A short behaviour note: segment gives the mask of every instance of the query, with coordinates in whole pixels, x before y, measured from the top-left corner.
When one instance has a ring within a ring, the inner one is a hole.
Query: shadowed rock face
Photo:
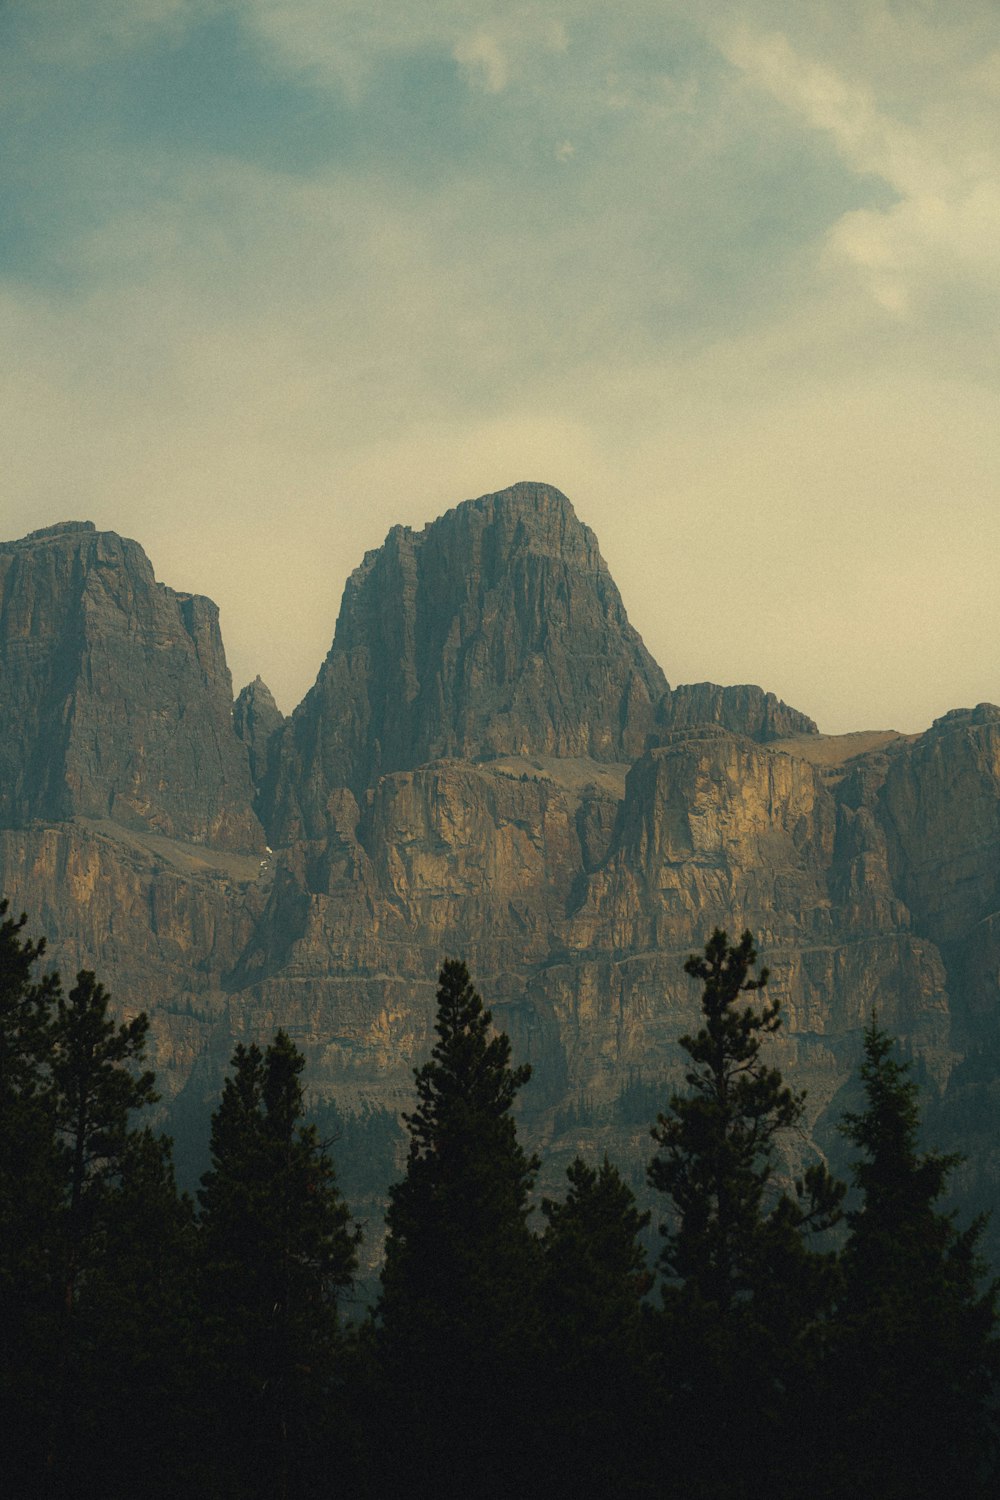
[[[971,922],[984,919],[1000,911],[1000,708],[983,703],[973,710],[956,710],[937,720],[905,758],[893,758],[881,795],[889,856],[895,879],[916,919],[938,943],[959,940]]]
[[[234,849],[258,848],[263,839],[250,805],[250,781],[246,754],[232,729],[232,692],[214,603],[201,596],[178,593],[156,582],[148,559],[137,544],[83,522],[53,527],[0,547],[0,825],[17,826],[33,819],[63,820],[80,814]]]
[[[276,749],[275,737],[286,721],[266,683],[259,675],[253,681],[245,686],[236,698],[233,714],[233,727],[238,737],[246,747],[250,772],[254,787],[257,791],[267,783],[272,760],[272,749]]]
[[[283,743],[277,782],[265,815],[274,843],[324,832],[326,797],[334,787],[349,786],[357,796],[381,775],[443,757],[476,758],[541,753],[610,761],[627,760],[640,753],[667,682],[631,626],[592,532],[579,522],[566,496],[545,485],[522,484],[459,506],[419,532],[396,526],[380,550],[368,554],[348,582],[332,648],[313,688],[294,715]]]
[[[937,1085],[979,1122],[972,1146],[984,1173],[1000,1180],[997,1116],[980,1102],[1000,1085],[1000,713],[988,705],[947,715],[923,735],[817,736],[813,722],[757,688],[668,687],[629,623],[593,538],[557,490],[523,485],[464,504],[418,533],[397,527],[349,580],[332,649],[309,696],[287,723],[259,678],[233,703],[213,604],[157,585],[140,547],[82,523],[0,546],[0,885],[67,971],[94,966],[125,1010],[150,1009],[156,1066],[166,1100],[211,1098],[238,1040],[265,1040],[283,1025],[306,1054],[312,1095],[335,1099],[344,1118],[393,1120],[412,1104],[412,1069],[431,1049],[435,979],[444,956],[461,956],[534,1077],[523,1098],[526,1131],[546,1148],[547,1192],[576,1151],[609,1151],[641,1178],[650,1122],[679,1076],[677,1039],[695,1020],[698,995],[682,964],[716,926],[753,929],[786,1015],[773,1058],[809,1096],[811,1137],[791,1144],[802,1155],[835,1140],[832,1124],[871,1009],[915,1051]],[[281,848],[264,860],[250,768]]]

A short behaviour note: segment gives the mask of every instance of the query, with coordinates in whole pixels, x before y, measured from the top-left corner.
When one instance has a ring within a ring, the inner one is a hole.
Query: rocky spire
[[[16,542],[0,543],[0,824],[10,827],[35,819],[100,818],[231,849],[255,849],[263,840],[251,808],[252,791],[246,753],[232,728],[232,691],[214,602],[202,596],[176,592],[158,582],[140,545],[110,532],[98,532],[90,521],[48,527]]]
[[[273,737],[286,722],[266,682],[258,675],[240,691],[234,706],[233,725],[237,735],[247,748],[251,775],[256,788],[260,788],[267,778]]]
[[[347,583],[333,644],[315,685],[294,715],[285,737],[271,814],[278,836],[322,831],[329,790],[346,785],[358,794],[386,771],[407,769],[438,757],[474,758],[537,753],[628,761],[641,752],[666,680],[631,625],[592,532],[578,520],[568,499],[550,485],[523,483],[460,505],[419,531],[394,526],[382,547],[367,554]]]

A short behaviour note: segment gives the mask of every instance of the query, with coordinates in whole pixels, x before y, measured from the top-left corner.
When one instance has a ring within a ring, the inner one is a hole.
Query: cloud
[[[509,82],[510,72],[508,59],[494,37],[484,33],[479,33],[457,43],[453,50],[453,56],[473,83],[488,93],[495,94],[502,92]]]
[[[513,56],[522,67],[528,59],[547,54],[564,52],[568,44],[567,34],[562,22],[541,16],[531,9],[513,11],[488,31],[482,30],[461,37],[452,50],[452,55],[462,68],[469,82],[491,94],[503,93],[511,81]]]
[[[753,327],[693,350],[597,344],[593,359],[552,357],[566,306],[601,296],[593,265],[558,292],[547,270],[511,304],[502,292],[516,262],[546,253],[548,233],[527,241],[519,223],[489,244],[460,240],[462,225],[483,211],[474,198],[388,203],[378,184],[291,180],[281,174],[221,161],[173,184],[187,233],[168,235],[169,212],[136,218],[118,251],[129,275],[57,300],[13,289],[0,301],[0,336],[10,355],[2,377],[7,536],[73,514],[139,537],[164,581],[216,598],[237,685],[260,671],[290,708],[310,684],[330,642],[344,578],[397,520],[418,526],[457,501],[524,477],[548,480],[565,489],[599,538],[631,616],[672,680],[757,680],[837,730],[887,723],[914,729],[962,699],[996,696],[992,650],[1000,615],[988,568],[1000,542],[1000,515],[990,503],[1000,476],[992,396],[967,379],[947,385],[881,358],[859,383],[854,362],[829,352],[858,332],[833,309],[775,325],[765,339]],[[739,558],[735,587],[740,630],[706,583],[715,549]],[[112,245],[90,247],[106,266]]]
[[[937,112],[909,124],[880,106],[870,87],[804,55],[782,34],[757,34],[744,27],[731,32],[724,44],[725,55],[747,78],[783,104],[813,130],[824,133],[855,172],[880,178],[897,194],[897,201],[882,209],[861,208],[848,211],[830,228],[825,248],[830,262],[853,266],[875,301],[885,310],[904,319],[927,311],[957,280],[1000,292],[1000,158],[997,111],[980,86],[981,110],[976,131],[956,129],[948,115]],[[958,95],[965,71],[984,82],[980,63],[952,74],[950,87]]]
[[[179,36],[192,25],[223,8],[219,0],[127,0],[89,0],[85,6],[74,0],[19,0],[10,17],[18,41],[34,60],[63,67],[87,68],[110,57],[129,53],[157,35]]]
[[[249,0],[221,7],[162,3],[137,8],[89,79],[79,71],[100,30],[82,22],[27,111],[0,100],[17,145],[3,163],[27,229],[21,244],[7,215],[0,312],[4,535],[75,514],[139,537],[165,581],[215,596],[237,680],[262,672],[288,708],[309,684],[330,642],[344,577],[397,520],[418,526],[456,501],[525,477],[559,484],[597,532],[630,612],[671,679],[758,680],[836,729],[888,722],[914,729],[962,699],[998,697],[994,650],[1000,606],[986,563],[998,546],[995,321],[994,134],[983,127],[999,99],[989,48],[905,30],[877,49],[854,23],[880,6],[805,0],[797,34],[787,5],[741,0],[724,59],[688,6],[642,0],[611,10],[591,0],[525,6],[445,0],[418,7],[343,0]],[[61,44],[37,0],[38,56]],[[719,555],[728,559],[725,609],[712,590]]]
[[[585,16],[593,10],[591,0],[542,0],[499,7],[491,0],[426,0],[422,5],[374,4],[367,0],[285,0],[244,0],[243,17],[273,52],[298,72],[346,91],[355,100],[362,98],[384,59],[392,55],[440,54],[454,59],[472,86],[489,94],[503,93],[517,72],[531,57],[564,50],[568,43],[563,14]]]

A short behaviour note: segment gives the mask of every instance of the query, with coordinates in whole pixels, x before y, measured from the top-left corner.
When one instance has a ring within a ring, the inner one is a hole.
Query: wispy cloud
[[[498,94],[506,87],[511,75],[507,56],[494,36],[481,32],[457,42],[453,50],[453,56],[473,83],[481,87],[488,93]]]
[[[940,290],[942,283],[968,277],[1000,294],[1000,128],[1000,113],[991,87],[992,71],[977,61],[965,83],[979,93],[982,107],[978,129],[974,135],[956,133],[948,119],[937,116],[907,124],[879,104],[871,88],[797,51],[783,34],[757,34],[744,27],[732,32],[725,44],[726,57],[748,77],[795,113],[808,126],[827,135],[853,171],[879,177],[898,195],[895,203],[880,209],[853,209],[830,227],[826,245],[831,258],[855,266],[876,301],[889,312],[908,317]],[[962,79],[953,77],[953,86],[962,87]]]

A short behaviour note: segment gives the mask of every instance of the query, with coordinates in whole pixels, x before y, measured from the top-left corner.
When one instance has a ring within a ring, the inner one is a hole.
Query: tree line
[[[142,1067],[147,1017],[114,1023],[105,989],[85,970],[66,994],[57,974],[38,974],[45,947],[0,903],[0,1457],[6,1492],[16,1496],[371,1497],[659,1496],[730,1500],[768,1495],[829,1500],[996,1493],[997,1291],[980,1257],[981,1219],[963,1228],[938,1206],[957,1158],[919,1148],[919,1091],[875,1017],[865,1031],[861,1105],[840,1126],[855,1154],[851,1192],[819,1162],[784,1189],[775,1179],[777,1144],[801,1123],[805,1103],[762,1054],[781,1018],[748,932],[735,945],[719,930],[685,968],[702,989],[700,1029],[681,1038],[686,1074],[653,1125],[649,1181],[664,1203],[660,1256],[649,1266],[642,1236],[650,1220],[611,1161],[571,1164],[562,1198],[541,1200],[539,1227],[529,1223],[539,1160],[518,1142],[513,1106],[531,1071],[517,1066],[461,962],[446,961],[439,977],[435,1048],[416,1074],[405,1173],[390,1190],[384,1263],[376,1306],[359,1322],[343,1318],[361,1235],[339,1190],[328,1144],[305,1119],[301,1056],[282,1030],[266,1048],[238,1045],[211,1126],[211,1163],[194,1201],[176,1190],[169,1143],[140,1121],[156,1098],[154,1075]]]

